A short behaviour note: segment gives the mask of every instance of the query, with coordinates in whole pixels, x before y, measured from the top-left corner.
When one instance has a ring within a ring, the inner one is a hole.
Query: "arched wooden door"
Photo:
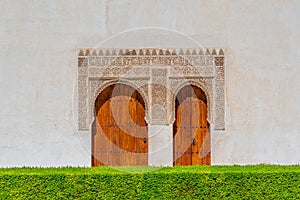
[[[92,148],[92,166],[108,165],[109,166],[135,166],[148,165],[148,140],[147,125],[144,119],[145,115],[145,105],[142,97],[135,89],[127,85],[121,84],[117,84],[108,87],[103,91],[99,95],[95,103],[95,108],[96,114],[95,121],[93,125]]]
[[[210,140],[209,125],[207,121],[207,100],[205,95],[203,91],[198,87],[188,85],[190,86],[186,86],[180,90],[176,97],[176,119],[173,126],[174,158],[174,165],[210,165]]]

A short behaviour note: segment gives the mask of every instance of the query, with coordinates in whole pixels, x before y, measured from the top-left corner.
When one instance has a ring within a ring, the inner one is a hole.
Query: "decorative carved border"
[[[150,124],[172,124],[175,119],[175,98],[178,91],[184,86],[189,84],[196,85],[204,91],[207,97],[208,103],[208,121],[213,124],[216,130],[221,130],[225,129],[225,115],[224,58],[224,49],[155,49],[148,48],[144,49],[80,49],[78,56],[78,122],[79,130],[88,130],[94,116],[94,104],[97,97],[103,89],[113,84],[120,83],[126,84],[131,86],[138,90],[144,99],[146,110],[146,121]]]

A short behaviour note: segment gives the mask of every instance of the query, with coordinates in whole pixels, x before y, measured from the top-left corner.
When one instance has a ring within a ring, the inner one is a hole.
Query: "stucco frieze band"
[[[79,130],[88,130],[94,117],[94,102],[103,89],[112,84],[121,83],[129,85],[137,89],[145,100],[146,120],[148,124],[172,124],[175,119],[175,98],[178,91],[183,87],[190,84],[200,87],[205,93],[207,97],[208,109],[208,114],[207,118],[217,131],[225,129],[225,113],[224,68],[224,49],[153,49],[147,48],[145,49],[80,49],[78,56],[78,122]]]

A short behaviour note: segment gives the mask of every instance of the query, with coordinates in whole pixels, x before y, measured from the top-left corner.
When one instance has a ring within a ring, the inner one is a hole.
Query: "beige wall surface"
[[[0,1],[0,154],[0,167],[21,166],[90,166],[90,133],[77,131],[77,54],[79,48],[92,48],[98,46],[103,41],[124,31],[142,27],[159,27],[180,32],[192,38],[204,47],[228,48],[225,71],[226,103],[226,131],[212,131],[212,164],[254,164],[258,163],[291,164],[300,164],[300,102],[300,82],[298,78],[300,74],[300,1],[267,0],[263,1],[253,0],[189,1],[164,1],[158,0],[140,1],[136,0],[92,1],[7,1]],[[167,47],[192,47],[188,42],[175,42],[159,31],[145,37],[141,35],[136,38],[138,44],[150,47],[154,40]],[[129,35],[102,46],[112,48],[134,48],[137,44],[132,43]]]

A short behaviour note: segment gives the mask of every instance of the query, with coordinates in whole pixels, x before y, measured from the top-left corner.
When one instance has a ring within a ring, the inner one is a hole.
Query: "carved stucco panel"
[[[88,129],[94,117],[94,104],[97,97],[101,91],[110,85],[118,83],[123,83],[131,86],[137,89],[141,94],[144,99],[146,108],[146,121],[151,124],[172,124],[175,119],[175,97],[177,92],[183,87],[188,84],[196,85],[204,91],[207,97],[208,103],[208,121],[214,124],[214,128],[220,130],[225,128],[225,102],[224,71],[224,50],[220,49],[171,49],[167,50],[155,49],[125,50],[109,49],[83,49],[79,51],[78,62],[78,123],[80,131]]]
[[[170,76],[180,77],[181,76],[188,77],[192,76],[191,77],[195,76],[200,77],[198,76],[206,77],[210,77],[214,76],[214,67],[208,66],[181,66],[175,65],[177,66],[170,67]]]
[[[224,67],[216,67],[215,89],[215,95],[214,93],[215,103],[215,112],[214,114],[216,123],[215,124],[215,129],[216,129],[220,130],[225,129],[225,88],[224,83],[225,85],[224,74]]]
[[[150,123],[153,124],[166,124],[167,114],[168,114],[167,105],[168,101],[167,96],[167,92],[168,68],[165,66],[153,66],[151,69],[151,81],[150,88],[151,98],[151,114]]]
[[[86,75],[79,75],[78,78],[78,106],[78,123],[79,129],[85,128],[88,127],[88,122],[87,118],[88,114],[88,76]]]

